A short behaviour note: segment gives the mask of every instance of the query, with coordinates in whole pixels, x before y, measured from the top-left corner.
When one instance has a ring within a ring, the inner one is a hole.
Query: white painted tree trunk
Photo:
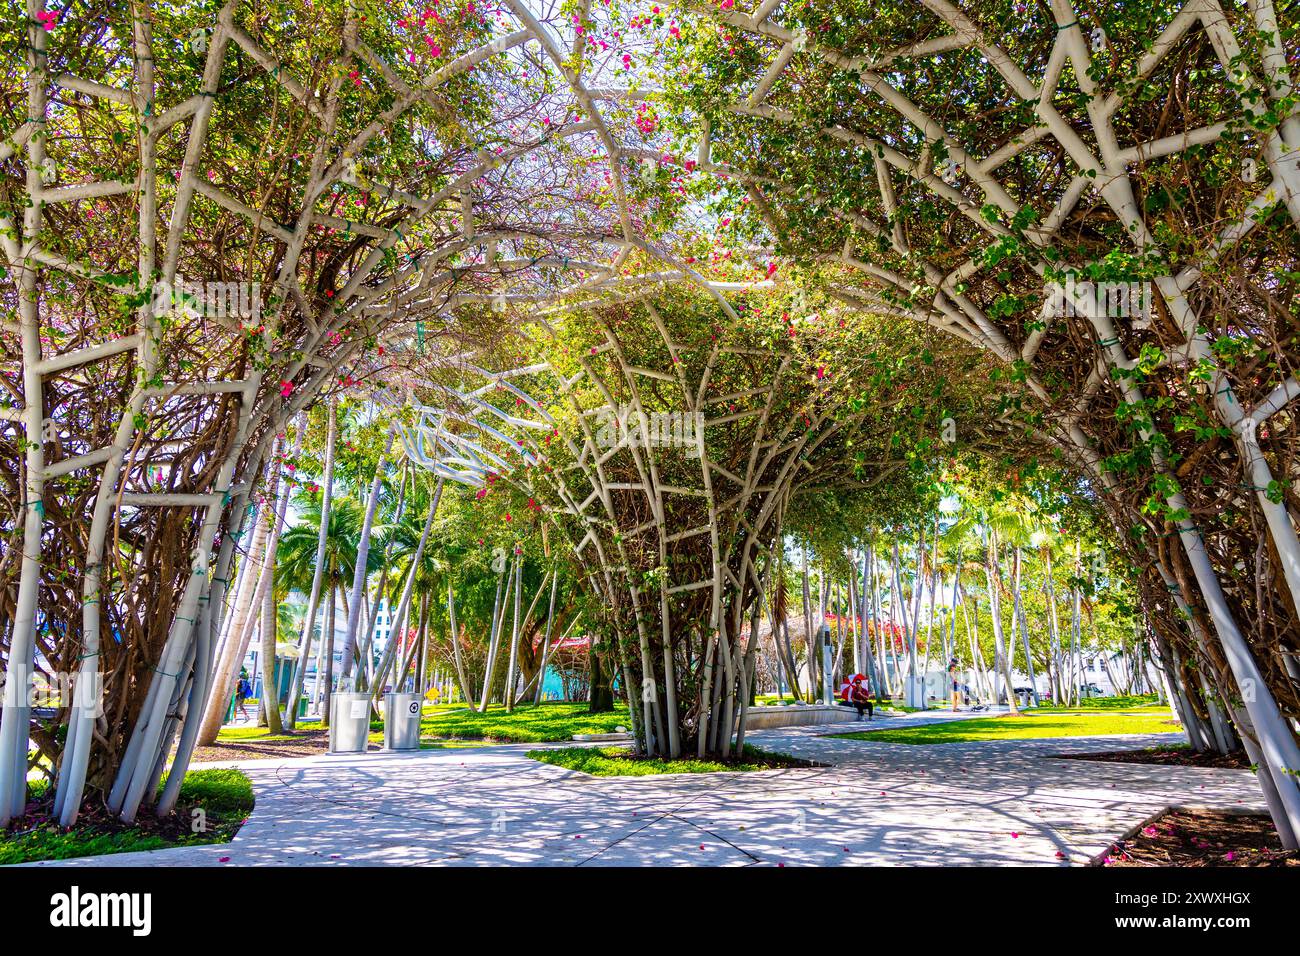
[[[385,468],[396,434],[396,426],[390,426],[384,448],[377,463],[375,475],[370,490],[366,510],[358,543],[358,549],[343,649],[340,682],[348,681],[353,670],[359,628],[364,602],[368,560],[374,521],[378,508]]]
[[[1028,631],[1027,618],[1024,607],[1022,586],[1023,564],[1023,556],[1021,548],[1017,545],[1014,550],[1013,563],[1013,627],[1018,628],[1026,657],[1026,669],[1029,679],[1031,698],[1035,707],[1040,706],[1040,697],[1037,688],[1035,671]]]
[[[247,592],[237,596],[226,639],[214,676],[198,737],[200,745],[211,745],[217,738],[233,689],[233,682],[239,663],[243,658],[251,631],[251,618],[261,586],[261,572],[264,565],[273,508],[269,502],[262,509],[254,529],[245,561],[248,568],[246,575]]]
[[[513,576],[506,565],[499,575],[490,633],[488,654],[483,682],[483,689],[478,708],[478,713],[486,713],[491,695],[493,672],[495,668],[497,650],[501,628],[505,614],[505,606],[508,602]]]
[[[1015,696],[1001,614],[1000,573],[998,566],[998,545],[996,535],[990,530],[985,567],[989,594],[990,612],[995,644],[995,673],[993,703],[997,703],[1004,690],[1010,711],[1013,715],[1019,712]],[[1003,685],[1002,690],[997,686],[1000,680]]]
[[[302,692],[307,662],[310,657],[327,558],[329,521],[332,504],[337,424],[337,410],[335,402],[332,398],[328,405],[328,418],[322,494],[321,516],[318,532],[318,542],[312,584],[305,617],[298,643],[298,655],[286,704],[285,723],[291,730],[296,726],[298,702]]]
[[[553,568],[547,620],[544,633],[542,654],[537,672],[537,686],[534,699],[534,705],[541,705],[545,678],[545,673],[550,652],[550,640],[554,620],[555,606],[559,576],[558,569]]]

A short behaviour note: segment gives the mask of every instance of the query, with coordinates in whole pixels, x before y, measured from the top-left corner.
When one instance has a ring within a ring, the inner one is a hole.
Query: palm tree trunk
[[[888,648],[892,664],[891,695],[902,692],[902,670],[898,655],[898,636],[901,629],[905,636],[905,629],[900,628],[898,617],[901,584],[898,566],[898,554],[897,543],[894,539],[891,543],[890,577],[887,583],[890,594],[890,632],[888,636]]]
[[[1022,549],[1017,545],[1014,552],[1013,597],[1014,604],[1013,611],[1014,619],[1013,626],[1018,626],[1026,657],[1026,667],[1029,680],[1032,700],[1036,707],[1040,705],[1040,699],[1036,684],[1036,679],[1027,626],[1027,617],[1024,608],[1022,586]]]
[[[218,663],[224,660],[228,641],[233,628],[233,620],[239,609],[247,606],[251,600],[256,586],[257,570],[260,566],[261,552],[254,554],[253,545],[258,542],[258,530],[264,520],[264,506],[258,506],[252,517],[252,535],[249,539],[249,550],[238,563],[236,575],[235,586],[226,593],[230,601],[229,611],[223,615],[215,652],[212,658]]]
[[[1000,573],[998,566],[998,548],[996,535],[990,529],[985,568],[989,593],[990,611],[995,643],[995,663],[994,704],[1000,695],[997,686],[997,678],[1004,682],[1004,688],[1010,713],[1018,714],[1019,710],[1016,702],[1001,614]]]
[[[503,689],[503,701],[507,713],[513,713],[514,709],[517,676],[518,648],[520,636],[522,596],[522,555],[517,554],[514,572],[515,578],[511,644],[508,659],[506,680]]]
[[[310,657],[327,556],[329,518],[332,505],[332,492],[337,426],[337,414],[335,402],[331,399],[328,406],[328,420],[323,482],[321,515],[313,580],[306,613],[298,644],[298,655],[286,703],[285,724],[292,730],[296,724],[298,704],[304,681],[307,661]]]
[[[466,704],[472,707],[474,703],[472,688],[466,677],[460,646],[460,633],[456,624],[455,605],[453,587],[449,579],[448,589],[449,638],[453,649],[453,660],[463,699]]]
[[[866,663],[868,667],[867,673],[875,689],[877,703],[883,703],[885,689],[882,675],[883,661],[874,653],[872,644],[873,630],[878,637],[880,629],[877,613],[874,579],[874,548],[869,544],[863,547],[862,564],[863,643]]]
[[[1055,666],[1055,672],[1053,676],[1053,700],[1059,702],[1063,701],[1062,686],[1063,659],[1053,575],[1054,571],[1050,541],[1044,547],[1043,551],[1045,566],[1045,596],[1048,612],[1047,619],[1052,660]]]
[[[333,690],[334,674],[334,657],[337,602],[341,596],[338,585],[331,587],[327,621],[327,628],[323,648],[323,674],[318,670],[318,683],[323,676],[318,705],[322,726],[328,728],[330,724],[330,709]]]
[[[440,476],[435,486],[424,526],[410,565],[397,607],[392,616],[389,642],[374,683],[381,688],[396,658],[397,651],[392,635],[405,632],[412,594],[419,570],[422,566],[423,558],[432,526],[439,507],[443,486],[443,480]],[[394,679],[394,688],[405,676],[404,671]]]
[[[200,745],[210,745],[214,743],[220,730],[231,696],[234,678],[240,661],[242,661],[251,632],[250,620],[260,588],[260,569],[264,563],[272,509],[269,505],[263,508],[256,524],[245,561],[248,575],[241,587],[231,619],[230,626],[213,681],[198,738]]]
[[[275,671],[278,623],[277,608],[273,587],[268,587],[265,595],[262,616],[262,650],[261,655],[262,689],[260,704],[270,734],[279,735],[284,732],[279,707],[278,690]]]
[[[802,549],[802,587],[803,609],[805,624],[805,642],[807,650],[808,702],[813,702],[818,684],[816,668],[814,645],[813,616],[812,612],[810,579],[807,548]]]
[[[423,602],[422,607],[421,623],[418,642],[419,652],[418,672],[414,680],[415,691],[423,698],[426,690],[426,677],[428,665],[428,657],[430,641],[429,629],[430,625],[427,602]]]
[[[384,449],[378,460],[368,499],[367,506],[358,543],[358,549],[342,655],[341,684],[350,678],[353,666],[366,583],[368,559],[374,520],[378,507],[386,463],[396,436],[396,426],[390,426]]]
[[[543,643],[543,648],[537,674],[537,686],[534,699],[534,704],[541,705],[548,656],[550,652],[550,639],[554,620],[555,604],[558,582],[558,570],[552,568],[552,584],[548,608],[548,614]]]
[[[500,633],[505,616],[505,607],[508,602],[514,575],[504,568],[499,576],[490,635],[487,661],[483,682],[483,690],[478,709],[478,713],[486,713],[491,693]]]
[[[287,514],[288,504],[292,491],[292,482],[286,477],[283,481],[283,487],[277,487],[281,477],[273,455],[273,471],[268,494],[277,501],[275,522],[267,545],[266,578],[262,615],[262,661],[263,691],[259,702],[266,719],[266,724],[272,734],[280,735],[283,731],[279,708],[278,689],[275,677],[276,649],[278,633],[277,603],[274,592],[274,573],[279,540]],[[303,421],[298,429],[290,456],[295,459],[300,452],[307,424]]]

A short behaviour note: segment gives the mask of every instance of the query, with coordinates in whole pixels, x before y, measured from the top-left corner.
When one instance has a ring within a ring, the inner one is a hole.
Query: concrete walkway
[[[257,808],[230,844],[125,854],[39,865],[152,866],[351,865],[1062,865],[1084,863],[1141,820],[1170,805],[1264,809],[1252,773],[1241,771],[1051,759],[1049,755],[1147,747],[1181,740],[1174,734],[914,746],[834,739],[855,725],[782,729],[751,735],[751,743],[827,763],[825,768],[631,778],[596,778],[527,760],[528,745],[386,754],[315,757],[241,764],[255,784]],[[951,718],[933,713],[875,721],[872,726],[928,723]]]

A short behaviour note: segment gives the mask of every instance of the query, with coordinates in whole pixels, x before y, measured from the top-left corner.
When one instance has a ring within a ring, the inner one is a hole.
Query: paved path
[[[1250,772],[1049,758],[1054,754],[1146,747],[1182,739],[1173,734],[913,746],[838,739],[826,734],[855,729],[844,725],[782,729],[751,735],[754,744],[818,760],[830,766],[745,773],[599,779],[528,760],[523,745],[396,754],[325,756],[242,764],[256,786],[256,809],[230,844],[114,855],[79,862],[97,865],[683,865],[1059,865],[1084,863],[1137,823],[1170,804],[1264,809]],[[890,726],[949,719],[932,714],[888,719]]]

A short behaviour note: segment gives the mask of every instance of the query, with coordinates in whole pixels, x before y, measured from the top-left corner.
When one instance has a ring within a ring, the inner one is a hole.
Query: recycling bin
[[[421,694],[409,693],[390,693],[385,695],[384,716],[384,737],[386,750],[395,751],[419,750],[420,744],[420,726],[422,707]]]
[[[369,729],[370,695],[366,693],[336,692],[330,698],[329,753],[352,753],[365,752],[367,748]]]

